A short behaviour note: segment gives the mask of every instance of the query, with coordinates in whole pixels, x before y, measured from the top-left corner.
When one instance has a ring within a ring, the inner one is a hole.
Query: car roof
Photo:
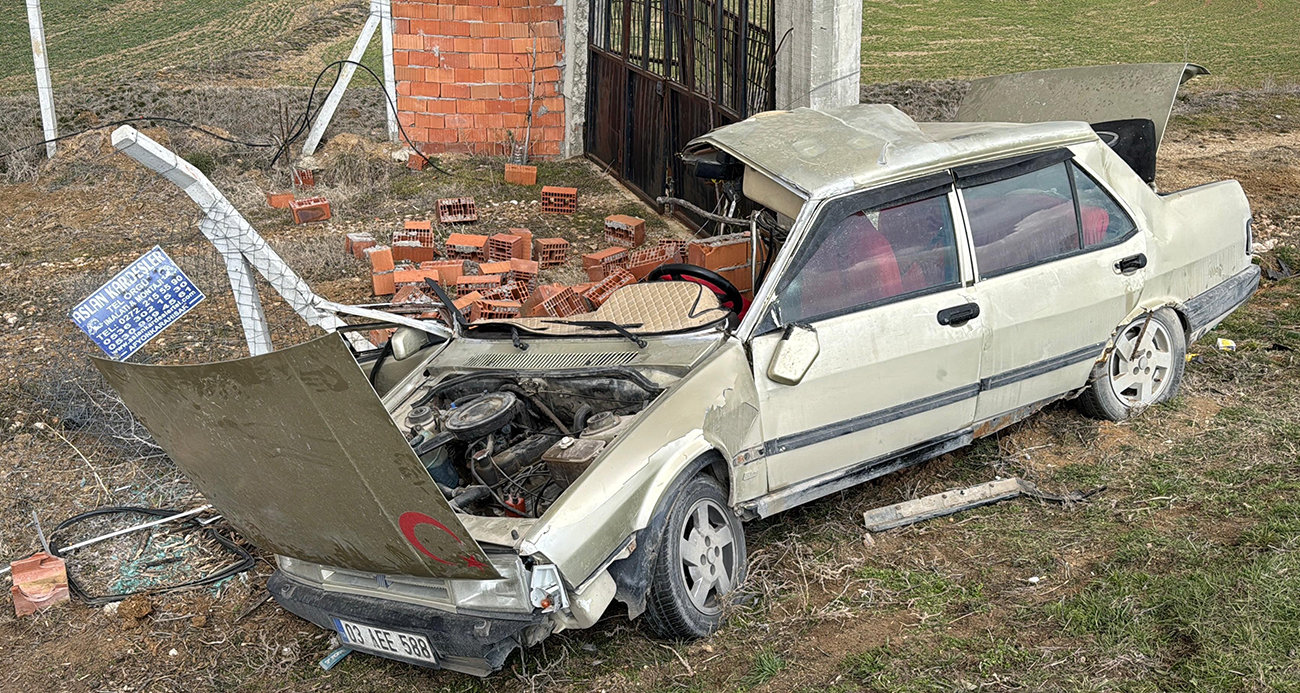
[[[974,122],[916,122],[897,108],[882,104],[858,104],[842,107],[765,112],[705,134],[688,144],[688,150],[712,146],[729,153],[755,169],[795,190],[807,199],[816,199],[947,168],[955,165],[1089,141],[1098,139],[1092,129],[1084,122],[996,123]]]

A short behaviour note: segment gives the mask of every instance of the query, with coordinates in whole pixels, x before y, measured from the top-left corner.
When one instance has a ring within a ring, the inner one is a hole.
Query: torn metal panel
[[[95,359],[96,366],[182,471],[249,541],[275,553],[321,564],[387,574],[458,578],[487,579],[499,576],[457,517],[385,410],[340,337],[331,335],[265,355],[226,362],[184,366],[150,366]]]
[[[954,118],[961,122],[1033,123],[1055,121],[1081,121],[1091,124],[1129,120],[1148,120],[1154,122],[1156,147],[1161,141],[1180,85],[1195,76],[1210,73],[1204,67],[1189,63],[1152,63],[1154,64],[1107,65],[1035,71],[990,77],[973,81]]]

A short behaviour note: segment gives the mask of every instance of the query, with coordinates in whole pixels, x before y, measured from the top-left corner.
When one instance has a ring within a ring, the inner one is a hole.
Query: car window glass
[[[986,277],[1017,268],[1045,261],[1080,249],[1079,228],[1072,196],[1068,170],[1063,163],[1005,180],[963,189],[979,274]]]
[[[947,285],[955,285],[959,279],[956,240],[948,197],[942,195],[889,208],[860,210],[817,225],[815,235],[796,257],[784,286],[778,289],[783,322],[792,322],[830,315]]]
[[[1080,219],[1082,223],[1082,235],[1084,247],[1103,245],[1127,237],[1135,228],[1135,224],[1119,205],[1089,176],[1075,165],[1070,164],[1080,209]]]

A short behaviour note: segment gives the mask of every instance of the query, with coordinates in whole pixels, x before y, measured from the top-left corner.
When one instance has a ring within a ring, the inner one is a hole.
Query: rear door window
[[[1071,174],[1067,163],[1059,163],[1018,176],[981,185],[962,188],[980,277],[990,277],[1073,253],[1081,249],[1080,227],[1073,196]]]
[[[1087,248],[1108,245],[1128,237],[1136,228],[1132,219],[1106,191],[1079,167],[1071,163],[1070,167],[1079,204],[1083,246]]]

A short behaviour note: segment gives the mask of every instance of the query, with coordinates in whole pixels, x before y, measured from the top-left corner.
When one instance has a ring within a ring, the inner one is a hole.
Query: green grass
[[[1292,0],[1029,0],[864,0],[862,60],[864,84],[910,79],[967,78],[1038,69],[1119,62],[1198,62],[1215,74],[1197,82],[1222,86],[1259,87],[1269,80],[1287,84],[1300,80],[1300,42],[1283,38],[1300,36],[1300,10]]]
[[[265,48],[269,40],[282,34],[321,4],[310,0],[149,0],[142,2],[108,2],[104,0],[44,0],[43,11],[49,60],[56,89],[72,81],[152,73],[181,66],[208,70],[218,75],[231,67],[217,62],[238,50]],[[21,2],[10,2],[0,16],[0,92],[31,88],[33,67],[26,15]]]

